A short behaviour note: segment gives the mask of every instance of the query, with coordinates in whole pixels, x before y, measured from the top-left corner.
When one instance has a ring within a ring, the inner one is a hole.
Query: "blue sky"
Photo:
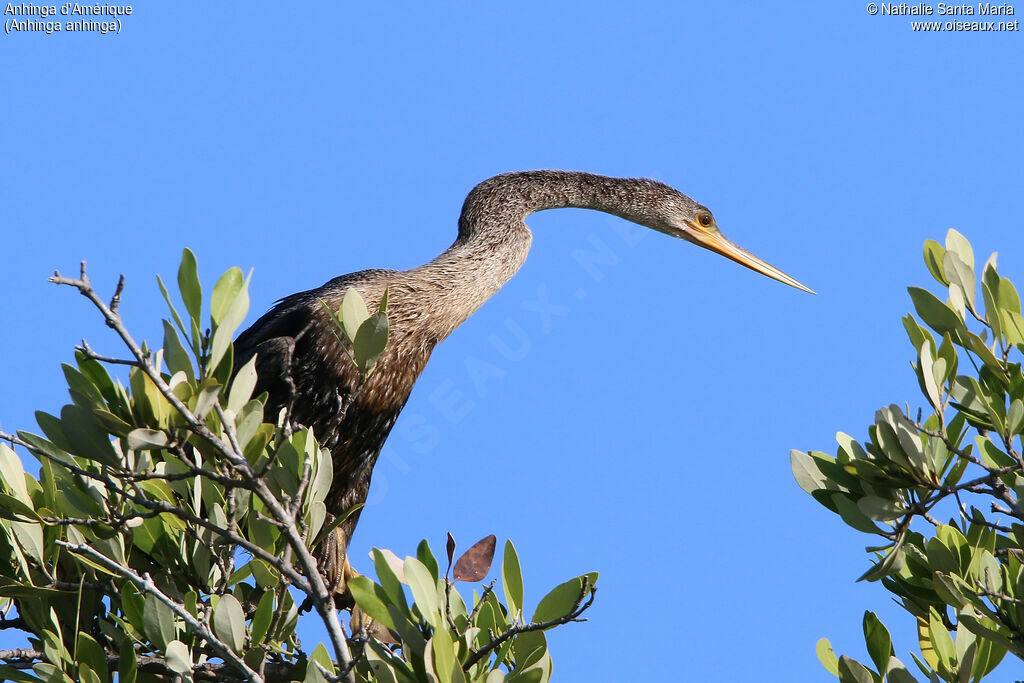
[[[146,3],[124,19],[120,35],[16,34],[0,37],[5,84],[0,150],[3,249],[0,426],[33,429],[35,409],[57,412],[65,400],[59,367],[83,336],[100,351],[117,351],[114,338],[79,297],[44,282],[55,267],[71,273],[86,258],[96,285],[112,288],[121,271],[128,277],[121,313],[138,334],[158,342],[163,307],[153,273],[172,279],[184,245],[196,251],[207,287],[230,265],[254,269],[250,322],[283,295],[365,267],[412,268],[450,244],[463,197],[474,184],[497,172],[559,167],[664,180],[712,208],[725,235],[819,291],[809,296],[678,241],[584,210],[551,211],[533,216],[534,249],[518,276],[435,352],[377,466],[373,491],[351,549],[357,563],[374,544],[407,555],[424,536],[439,549],[450,530],[464,547],[490,533],[514,539],[523,562],[528,598],[584,570],[601,571],[599,598],[588,623],[567,627],[550,638],[559,681],[620,681],[623,665],[644,680],[832,680],[813,655],[816,639],[827,635],[839,651],[865,658],[859,623],[864,609],[876,610],[894,631],[898,655],[907,663],[914,638],[909,622],[878,585],[853,583],[868,566],[863,539],[803,493],[790,476],[790,448],[832,450],[837,429],[862,438],[877,407],[918,399],[900,316],[911,309],[904,287],[931,283],[920,257],[922,242],[957,227],[981,257],[999,249],[1001,273],[1024,278],[1020,211],[1023,89],[1021,33],[913,33],[907,17],[870,16],[862,3],[441,3],[315,4]],[[615,262],[587,271],[572,255],[599,240]],[[1003,680],[1024,675],[1015,661],[998,671]],[[539,300],[558,304],[557,314],[539,315]],[[0,632],[0,647],[17,644]]]

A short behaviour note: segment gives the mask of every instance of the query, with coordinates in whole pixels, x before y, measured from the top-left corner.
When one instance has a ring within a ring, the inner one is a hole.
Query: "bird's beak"
[[[795,279],[738,246],[727,239],[717,230],[712,232],[693,223],[688,223],[688,229],[683,232],[684,239],[710,250],[766,276],[808,293],[815,294],[815,292]]]

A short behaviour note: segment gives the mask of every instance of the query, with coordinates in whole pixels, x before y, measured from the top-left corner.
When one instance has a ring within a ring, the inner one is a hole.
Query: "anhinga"
[[[326,503],[329,514],[338,515],[366,500],[373,466],[390,431],[435,346],[510,280],[526,259],[532,235],[523,220],[532,213],[548,209],[570,207],[602,211],[707,248],[767,276],[807,292],[811,290],[723,237],[710,210],[674,189],[655,180],[614,178],[580,172],[529,171],[497,175],[474,187],[462,207],[457,238],[451,247],[427,264],[406,271],[366,270],[337,277],[318,288],[287,296],[239,336],[235,344],[236,368],[256,354],[257,392],[269,392],[266,415],[276,415],[287,404],[292,422],[308,426],[333,455],[334,478]],[[360,374],[335,336],[334,323],[326,314],[321,301],[337,311],[348,288],[355,288],[372,308],[389,291],[390,339],[374,370],[356,394]],[[321,567],[331,585],[342,592],[347,569],[346,548],[359,516],[357,512],[340,525],[319,551]]]

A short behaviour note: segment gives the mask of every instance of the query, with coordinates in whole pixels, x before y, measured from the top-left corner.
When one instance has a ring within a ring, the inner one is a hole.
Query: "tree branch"
[[[214,635],[211,629],[191,615],[183,606],[162,592],[153,581],[149,574],[140,575],[112,560],[89,546],[57,540],[55,544],[75,554],[87,556],[114,572],[129,580],[143,591],[152,595],[169,608],[191,628],[195,634],[206,640],[214,651],[226,661],[231,663],[246,675],[247,679],[255,683],[263,683],[263,678],[253,670],[228,646]]]
[[[100,311],[109,327],[115,330],[136,360],[140,369],[146,374],[160,393],[184,419],[190,431],[207,441],[233,468],[254,485],[253,491],[274,517],[286,525],[282,529],[306,576],[307,594],[313,598],[315,607],[326,627],[340,665],[347,669],[352,658],[334,604],[333,595],[326,585],[317,565],[294,521],[245,458],[230,424],[224,421],[219,402],[215,405],[228,439],[227,443],[216,434],[176,396],[159,371],[126,329],[117,311],[106,305],[91,286],[86,274],[86,264],[83,260],[79,279],[65,278],[58,272],[49,280],[56,284],[74,287]],[[349,669],[346,679],[351,683],[355,683],[354,673]]]
[[[467,671],[484,657],[507,640],[521,633],[542,630],[575,621],[586,621],[578,617],[593,604],[596,594],[597,588],[589,586],[588,580],[584,579],[581,591],[570,612],[563,616],[543,622],[535,622],[514,624],[496,638],[492,638],[491,642],[478,650],[473,650],[463,665],[463,670]]]

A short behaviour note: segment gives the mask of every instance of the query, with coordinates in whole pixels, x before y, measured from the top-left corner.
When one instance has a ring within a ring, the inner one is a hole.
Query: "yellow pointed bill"
[[[711,233],[694,225],[694,229],[686,232],[686,238],[698,245],[710,250],[766,276],[808,293],[815,294],[815,292],[790,276],[730,241],[719,232]]]

